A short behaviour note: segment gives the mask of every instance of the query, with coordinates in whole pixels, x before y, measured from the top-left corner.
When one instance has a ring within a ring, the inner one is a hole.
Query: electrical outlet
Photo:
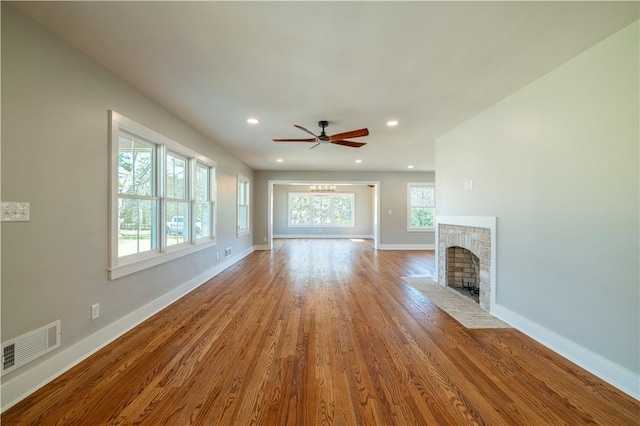
[[[216,252],[216,260],[219,260],[220,258],[220,253],[218,252]]]
[[[263,240],[265,242],[267,242],[267,237],[264,237]]]
[[[91,319],[92,321],[97,319],[100,315],[100,304],[98,303],[96,304],[91,305]]]

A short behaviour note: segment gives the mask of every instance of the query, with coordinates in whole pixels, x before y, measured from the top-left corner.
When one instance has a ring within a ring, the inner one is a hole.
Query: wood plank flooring
[[[466,330],[400,278],[404,276],[433,274],[433,252],[374,251],[370,241],[331,240],[277,240],[274,251],[254,253],[139,326],[4,413],[1,418],[2,425],[52,424],[69,425],[247,425],[251,424],[280,425],[544,425],[567,424],[636,425],[640,423],[640,403],[513,329]]]

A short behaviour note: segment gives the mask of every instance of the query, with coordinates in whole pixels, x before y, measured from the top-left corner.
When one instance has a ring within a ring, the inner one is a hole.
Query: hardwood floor
[[[466,330],[402,280],[402,276],[433,274],[433,252],[373,251],[370,241],[330,240],[277,240],[273,252],[255,252],[2,414],[2,425],[33,424],[96,425],[108,424],[227,425],[267,424],[280,425],[455,425],[478,424],[500,425],[603,424],[635,425],[640,423],[640,403],[513,329]]]

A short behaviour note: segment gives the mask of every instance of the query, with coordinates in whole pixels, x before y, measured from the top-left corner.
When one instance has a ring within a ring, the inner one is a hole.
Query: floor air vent
[[[7,373],[39,357],[60,346],[60,320],[58,320],[39,329],[10,340],[2,344],[2,375]]]

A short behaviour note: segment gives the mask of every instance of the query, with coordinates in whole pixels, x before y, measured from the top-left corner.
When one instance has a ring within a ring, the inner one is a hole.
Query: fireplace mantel
[[[490,261],[491,265],[490,270],[490,291],[489,312],[491,312],[491,308],[495,306],[497,293],[496,284],[496,277],[497,273],[496,264],[496,233],[497,217],[471,216],[436,216],[436,229],[435,240],[436,244],[435,263],[435,275],[434,280],[439,281],[440,273],[439,273],[441,249],[440,244],[441,244],[439,232],[441,225],[449,225],[474,228],[484,228],[490,230],[490,238],[491,242],[490,247]],[[446,286],[446,282],[439,282],[442,286]]]
[[[488,228],[495,232],[496,224],[496,217],[476,216],[444,216],[440,217],[436,216],[436,224],[445,224],[463,226],[467,226],[483,228]]]

